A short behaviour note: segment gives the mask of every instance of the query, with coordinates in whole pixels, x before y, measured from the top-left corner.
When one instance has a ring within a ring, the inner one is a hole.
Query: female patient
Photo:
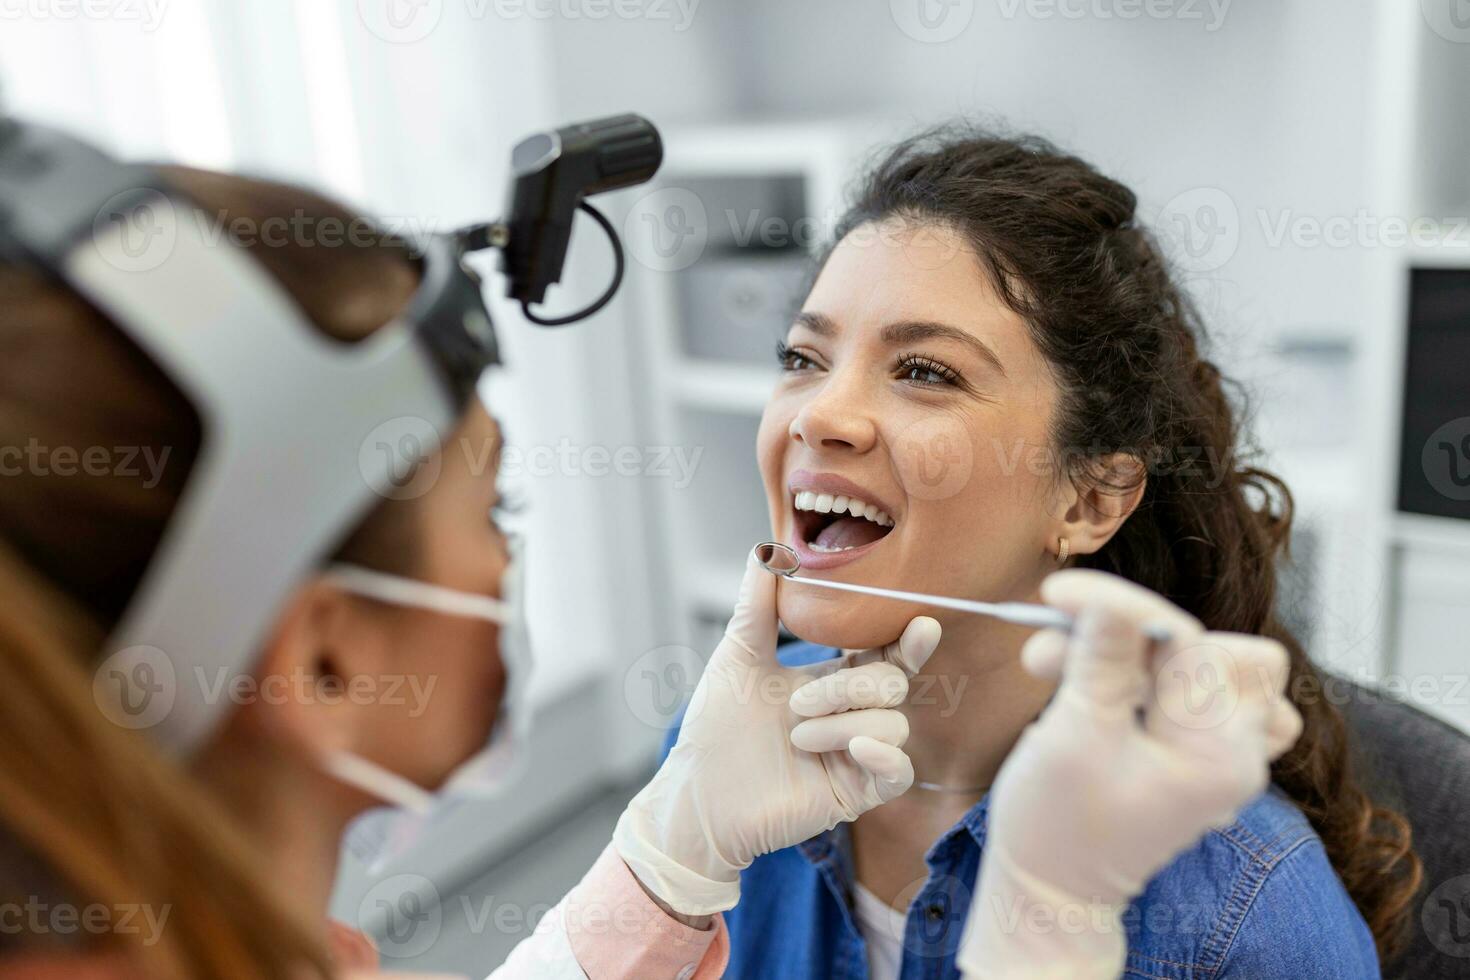
[[[774,533],[800,551],[805,573],[879,586],[994,600],[1036,600],[1041,579],[1062,565],[1114,571],[1163,595],[1209,627],[1274,637],[1292,652],[1289,691],[1306,724],[1298,745],[1275,764],[1270,790],[1158,874],[1126,915],[1130,978],[1373,978],[1404,925],[1420,872],[1403,819],[1369,800],[1349,769],[1342,718],[1321,696],[1316,671],[1273,613],[1276,561],[1290,526],[1290,497],[1279,479],[1242,461],[1235,413],[1218,370],[1201,352],[1202,326],[1136,218],[1133,192],[1043,141],[945,130],[899,144],[866,180],[778,354],[784,375],[764,414],[757,448]],[[981,617],[940,614],[944,638],[904,706],[917,783],[906,795],[826,834],[759,859],[744,875],[741,905],[730,915],[733,976],[957,976],[953,960],[986,836],[988,787],[1021,731],[1045,706],[1055,686],[1023,669],[1018,653],[1029,631]],[[782,650],[786,662],[817,660],[893,637],[918,608],[826,590],[787,586],[780,593],[779,617],[806,644]],[[1222,706],[1192,702],[1202,725]]]

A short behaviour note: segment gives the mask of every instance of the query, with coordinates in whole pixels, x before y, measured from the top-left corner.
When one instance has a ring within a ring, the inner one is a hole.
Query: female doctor
[[[176,167],[124,171],[73,146],[0,145],[0,593],[0,902],[86,911],[93,928],[57,928],[55,915],[8,916],[0,933],[0,977],[211,978],[371,975],[376,959],[365,938],[323,919],[344,828],[367,808],[398,806],[391,840],[413,839],[438,808],[489,790],[513,753],[528,662],[512,545],[497,527],[495,477],[471,465],[501,434],[472,394],[494,335],[442,256],[381,237],[342,236],[362,221],[331,202],[296,188]],[[979,976],[1115,977],[1123,965],[1122,909],[1153,872],[1266,785],[1267,763],[1295,739],[1296,715],[1281,696],[1286,655],[1268,640],[1212,634],[1160,597],[1100,573],[1066,572],[1047,580],[1045,599],[1077,615],[1074,634],[1037,633],[1025,659],[1060,692],[1012,753],[994,788],[994,818],[961,965]],[[776,666],[775,579],[750,563],[731,622],[697,689],[676,748],[620,819],[612,846],[495,976],[716,977],[726,961],[720,913],[738,901],[739,872],[759,854],[793,845],[907,791],[913,779],[896,706],[939,638],[935,621],[919,617],[888,647],[846,658],[841,670],[793,671]],[[409,418],[439,430],[407,475],[376,470],[373,430]],[[1196,677],[1225,688],[1236,710],[1206,729],[1179,726],[1177,706],[1197,697]],[[1180,662],[1221,669],[1155,676],[1143,627],[1164,625]],[[1086,909],[1079,928],[1003,927],[1001,912],[1061,912]],[[130,195],[120,221],[92,221],[100,206],[75,188]],[[839,747],[813,754],[793,747],[794,727],[808,738]],[[388,691],[430,691],[426,711]],[[35,176],[49,152],[58,160],[56,181]]]

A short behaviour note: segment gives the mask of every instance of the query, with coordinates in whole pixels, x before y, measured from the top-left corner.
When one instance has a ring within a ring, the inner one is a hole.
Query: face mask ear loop
[[[485,620],[503,625],[513,619],[513,611],[505,601],[389,574],[350,564],[338,563],[328,567],[324,573],[325,580],[355,594],[397,605],[422,608],[443,613]]]
[[[437,797],[413,782],[361,757],[345,752],[330,752],[323,755],[321,763],[327,774],[340,781],[361,790],[379,800],[399,806],[410,812],[427,816],[434,808]]]
[[[473,594],[345,563],[336,563],[326,569],[323,577],[329,582],[351,593],[397,605],[422,608],[447,614],[487,620],[499,624],[510,623],[515,616],[510,604],[502,600]],[[348,752],[330,752],[323,755],[322,764],[328,774],[377,798],[416,814],[427,815],[434,810],[438,797],[413,782],[373,762]],[[502,727],[503,719],[497,721],[497,729]]]

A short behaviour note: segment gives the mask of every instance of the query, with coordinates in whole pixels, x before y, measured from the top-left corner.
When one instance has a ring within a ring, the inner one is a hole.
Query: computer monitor
[[[1398,491],[1398,509],[1403,512],[1470,520],[1470,268],[1416,268],[1410,271],[1408,332],[1405,358]]]

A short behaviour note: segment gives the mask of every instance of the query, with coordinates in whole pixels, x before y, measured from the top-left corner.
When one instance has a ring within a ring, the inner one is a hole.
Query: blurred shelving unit
[[[760,416],[778,374],[774,352],[815,271],[815,256],[841,212],[843,190],[863,155],[879,138],[875,124],[832,120],[758,124],[734,123],[669,128],[665,132],[665,163],[655,185],[632,209],[626,222],[632,255],[646,267],[635,276],[649,426],[659,444],[701,455],[688,486],[663,485],[656,501],[660,512],[650,523],[664,530],[662,582],[669,596],[670,636],[704,655],[713,647],[737,596],[747,549],[769,535],[769,520],[754,454]]]
[[[1370,311],[1360,380],[1369,462],[1348,486],[1363,507],[1365,551],[1356,574],[1360,597],[1382,609],[1370,646],[1383,653],[1378,669],[1411,686],[1420,682],[1425,690],[1410,694],[1430,711],[1470,731],[1470,633],[1470,503],[1452,483],[1438,485],[1426,456],[1425,418],[1448,424],[1460,418],[1470,433],[1470,179],[1470,118],[1464,113],[1463,96],[1470,88],[1470,30],[1450,19],[1439,22],[1430,7],[1380,0],[1374,107],[1367,144],[1375,150],[1369,195],[1374,213],[1418,222],[1417,232],[1406,246],[1377,248],[1372,270],[1377,307]],[[1427,309],[1423,271],[1450,272],[1453,283],[1435,297],[1438,310]]]

